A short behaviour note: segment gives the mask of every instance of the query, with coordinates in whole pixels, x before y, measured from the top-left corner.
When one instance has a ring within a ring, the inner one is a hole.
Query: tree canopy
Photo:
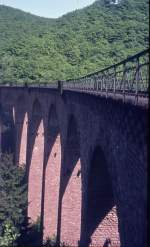
[[[9,154],[0,154],[0,210],[0,246],[5,247],[14,246],[16,241],[19,236],[22,229],[23,225],[25,222],[25,211],[27,207],[27,185],[24,181],[25,173],[25,169],[23,169],[23,167],[16,166],[13,161],[13,155]]]
[[[91,6],[78,10],[72,12],[56,19],[51,19],[39,17],[24,12],[20,10],[5,6],[0,5],[0,83],[13,82],[21,83],[25,82],[29,83],[34,82],[50,82],[56,80],[63,80],[75,78],[102,69],[107,66],[111,65],[148,47],[148,35],[149,31],[148,22],[149,17],[148,8],[148,0],[124,0],[118,1],[118,4],[112,4],[113,1],[103,0],[97,0]]]

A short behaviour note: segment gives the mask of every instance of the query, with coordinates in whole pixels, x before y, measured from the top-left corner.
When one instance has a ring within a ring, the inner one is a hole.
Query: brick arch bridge
[[[15,161],[19,164],[25,163],[28,181],[28,214],[31,222],[35,222],[40,216],[43,233],[43,238],[57,236],[57,240],[75,246],[83,246],[106,247],[110,241],[112,246],[120,246],[127,247],[134,246],[143,247],[146,243],[146,203],[147,137],[148,126],[147,121],[147,98],[144,91],[140,90],[127,93],[124,85],[123,92],[115,88],[111,89],[108,84],[103,90],[101,80],[93,80],[92,74],[85,79],[92,78],[90,82],[78,83],[76,81],[58,82],[58,88],[55,84],[51,86],[12,86],[4,85],[0,87],[0,113],[1,133],[0,138],[2,151],[13,151],[15,155]],[[9,132],[3,126],[9,126]]]

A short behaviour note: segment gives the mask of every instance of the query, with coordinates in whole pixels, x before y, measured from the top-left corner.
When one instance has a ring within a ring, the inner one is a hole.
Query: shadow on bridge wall
[[[42,214],[41,215],[41,226],[42,238],[46,239],[47,237],[56,235],[57,233],[57,226],[58,204],[59,192],[60,180],[60,176],[61,156],[61,152],[60,133],[58,119],[55,107],[54,105],[51,105],[48,116],[48,120],[45,126],[44,152],[44,163],[43,167],[42,186],[42,191],[41,210]]]
[[[28,200],[29,202],[28,215],[31,219],[31,222],[35,222],[41,216],[41,229],[42,237],[57,236],[57,243],[63,240],[64,242],[78,246],[78,240],[82,246],[88,246],[92,240],[97,242],[98,236],[104,243],[109,234],[105,237],[105,232],[109,232],[110,224],[106,222],[102,223],[104,219],[114,206],[114,201],[111,183],[107,169],[107,162],[102,151],[99,146],[95,149],[91,163],[90,173],[88,187],[87,216],[81,224],[81,173],[80,150],[80,137],[79,132],[75,118],[71,115],[68,122],[67,142],[64,148],[64,154],[61,158],[61,147],[60,132],[56,110],[53,104],[50,108],[47,123],[43,128],[43,118],[40,104],[38,100],[34,100],[31,116],[28,127],[27,140],[27,166],[28,188]],[[8,133],[2,133],[2,147],[3,151],[15,147],[14,132],[13,108],[9,107],[5,112],[1,107],[1,122],[3,122],[11,127]],[[22,131],[23,133],[26,112],[25,107],[22,111],[17,103],[15,118],[16,119],[17,139],[17,146],[18,150],[16,158],[19,162],[21,147]],[[86,232],[83,238],[81,229],[83,224],[86,225]],[[11,145],[6,147],[5,143]],[[109,216],[109,222],[112,223]],[[114,225],[116,228],[116,219]]]
[[[58,164],[57,169],[57,174],[60,180],[57,180],[56,193],[59,197],[59,202],[55,200],[56,206],[58,203],[58,213],[55,212],[58,216],[54,218],[55,223],[54,227],[51,231],[57,233],[58,241],[67,237],[73,236],[80,241],[80,246],[88,246],[91,240],[95,244],[95,240],[101,238],[99,232],[106,229],[105,239],[102,237],[102,246],[106,246],[110,237],[112,244],[115,240],[114,233],[110,234],[109,225],[114,225],[117,233],[117,222],[114,207],[115,206],[109,174],[106,169],[108,157],[102,151],[100,147],[95,148],[91,161],[91,169],[88,184],[87,197],[87,211],[81,222],[81,184],[82,174],[80,174],[80,137],[76,122],[73,116],[69,119],[68,126],[67,142],[65,147],[61,147],[65,150],[63,157],[60,157],[61,150],[58,120],[54,108],[50,110],[47,128],[43,127],[43,119],[41,107],[39,101],[35,99],[28,127],[27,168],[27,174],[29,173],[29,191],[34,191],[35,201],[36,202],[33,208],[29,204],[34,214],[34,219],[41,215],[42,228],[45,224],[47,214],[50,225],[52,215],[48,214],[50,202],[54,199],[48,194],[51,194],[51,181],[50,176],[53,177],[55,169],[51,170],[49,163],[54,168],[56,163]],[[119,201],[119,217],[121,236],[122,245],[126,246],[134,242],[135,246],[137,242],[141,247],[145,240],[146,224],[146,163],[146,158],[147,150],[145,137],[147,132],[147,128],[145,111],[136,109],[132,109],[133,107],[126,105],[117,108],[115,102],[115,112],[112,118],[108,118],[108,122],[112,122],[112,132],[109,137],[110,145],[113,144],[111,148],[112,170],[116,169],[116,174],[112,176],[116,193],[117,190]],[[2,151],[10,150],[14,152],[15,142],[13,111],[13,106],[5,105],[4,109],[1,107],[0,119],[2,124],[10,127],[7,133],[2,131]],[[20,130],[20,135],[19,139],[22,139],[21,134],[23,127],[24,111],[20,117],[16,109],[16,124],[19,118]],[[44,229],[44,234],[49,234],[49,230]],[[111,220],[110,214],[114,215],[114,221]],[[94,108],[97,109],[97,101]],[[81,228],[81,235],[78,233]],[[43,159],[44,161],[44,171],[43,168]],[[111,106],[110,113],[113,109]],[[72,192],[70,197],[69,191]],[[44,136],[44,128],[46,129]],[[102,192],[100,188],[104,188]],[[82,204],[86,204],[83,200]],[[33,170],[31,175],[30,170]],[[55,143],[57,146],[55,150]],[[85,229],[84,233],[82,229]],[[45,154],[44,150],[45,145]]]
[[[28,217],[30,218],[30,222],[35,222],[40,218],[41,212],[41,202],[42,180],[43,163],[44,143],[44,135],[43,120],[42,115],[41,106],[38,100],[36,99],[33,104],[31,118],[29,121],[28,127],[27,142],[27,158],[26,160],[27,164],[26,173],[27,171],[28,187]]]
[[[97,147],[94,152],[91,162],[91,168],[89,174],[87,213],[86,217],[81,226],[81,173],[80,150],[80,138],[77,124],[74,117],[70,116],[68,123],[67,141],[64,150],[64,154],[61,158],[61,149],[60,132],[56,110],[53,104],[50,108],[47,121],[43,127],[42,121],[43,121],[40,103],[36,100],[34,101],[31,117],[28,128],[27,166],[28,182],[28,200],[32,202],[29,204],[28,215],[34,223],[37,220],[38,216],[41,217],[41,239],[53,235],[57,236],[57,242],[59,245],[60,241],[77,246],[80,239],[81,239],[81,246],[88,246],[91,241],[97,243],[98,237],[103,245],[107,237],[112,237],[110,225],[110,222],[115,227],[114,234],[116,234],[116,221],[115,212],[111,211],[114,205],[114,201],[111,183],[107,168],[107,163],[103,153],[100,147]],[[86,225],[86,234],[80,236],[81,229],[83,224]],[[36,149],[38,145],[42,150],[43,154],[37,150]],[[114,223],[109,214],[110,210],[114,218]],[[22,114],[21,123],[23,124],[24,113]],[[107,215],[108,220],[104,220]],[[19,131],[22,131],[21,126]],[[43,150],[42,145],[44,146],[44,152]]]
[[[80,151],[80,147],[79,132],[77,124],[74,117],[71,114],[68,124],[67,138],[66,145],[64,149],[64,156],[62,157],[62,161],[60,179],[59,203],[58,212],[57,238],[58,245],[60,242],[60,240],[64,242],[72,245],[77,247],[77,241],[80,237],[81,217],[81,174]]]
[[[106,158],[101,148],[98,145],[94,150],[90,166],[88,183],[87,200],[87,207],[84,222],[83,221],[84,226],[84,230],[83,237],[81,231],[81,237],[80,246],[88,246],[92,244],[92,246],[107,246],[107,242],[111,242],[113,246],[119,246],[118,222],[115,205],[112,185],[110,177],[108,170],[108,166]],[[108,241],[106,240],[111,239]]]
[[[25,99],[23,95],[22,95],[17,99],[15,109],[15,126],[16,144],[15,161],[15,163],[20,165],[25,164],[26,164],[26,160],[27,136],[27,132],[28,118],[26,106],[25,101]]]

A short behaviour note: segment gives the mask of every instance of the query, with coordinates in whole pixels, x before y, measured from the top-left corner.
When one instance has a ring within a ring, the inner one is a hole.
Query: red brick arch
[[[43,209],[43,214],[44,239],[48,237],[52,237],[57,234],[58,209],[59,188],[60,184],[60,178],[61,156],[61,145],[60,130],[59,125],[58,118],[55,105],[51,105],[49,110],[48,117],[46,134],[45,141],[45,159],[44,163],[43,182],[43,187],[44,185],[43,192],[44,196]]]
[[[80,136],[79,131],[76,120],[73,115],[71,115],[68,122],[67,138],[66,143],[64,157],[62,172],[61,195],[62,196],[61,201],[61,224],[60,229],[61,227],[60,241],[67,243],[72,246],[77,246],[80,239],[81,216],[81,172],[80,149]]]
[[[109,242],[113,246],[120,247],[119,237],[118,224],[118,220],[112,184],[110,175],[108,169],[107,158],[104,153],[100,146],[97,146],[94,150],[91,158],[89,174],[88,182],[87,201],[87,206],[86,229],[87,237],[86,241],[86,245],[95,247],[108,245]]]
[[[26,101],[24,95],[20,95],[17,99],[15,106],[15,120],[16,138],[16,147],[15,158],[15,162],[20,165],[25,164],[26,164],[27,138],[27,137],[28,117]]]
[[[41,217],[41,206],[42,184],[43,165],[44,151],[44,131],[42,113],[42,108],[39,101],[36,98],[33,104],[33,105],[31,117],[28,130],[28,156],[27,160],[28,168],[28,204],[29,202],[28,211],[28,217],[31,219],[30,222],[36,222],[39,217]]]

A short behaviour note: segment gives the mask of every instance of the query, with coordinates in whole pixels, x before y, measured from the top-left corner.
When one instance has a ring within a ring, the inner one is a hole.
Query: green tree
[[[50,19],[38,17],[10,7],[0,5],[0,83],[12,82],[23,83],[25,82],[30,83],[45,82],[49,83],[55,80],[63,80],[70,79],[103,69],[105,66],[109,66],[145,49],[149,47],[149,5],[148,0],[97,0],[92,5],[82,9],[74,11],[57,19]]]
[[[19,236],[22,229],[23,224],[25,220],[25,211],[27,207],[27,187],[25,183],[24,184],[25,169],[22,167],[16,166],[13,162],[13,156],[9,154],[2,154],[0,158],[0,199],[1,197],[0,204],[0,246],[12,246],[16,243],[15,242]]]

